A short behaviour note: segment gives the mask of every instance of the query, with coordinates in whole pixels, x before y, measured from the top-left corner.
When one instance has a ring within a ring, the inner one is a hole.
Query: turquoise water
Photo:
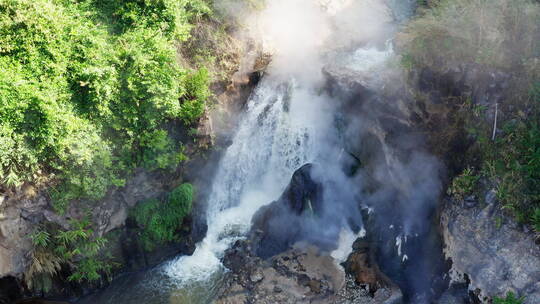
[[[77,302],[77,304],[189,304],[202,304],[211,303],[216,296],[219,289],[222,285],[225,275],[225,271],[218,271],[212,274],[208,280],[191,282],[186,284],[180,284],[162,272],[162,265],[153,269],[137,273],[127,274],[114,280],[111,285],[102,291],[84,298]]]

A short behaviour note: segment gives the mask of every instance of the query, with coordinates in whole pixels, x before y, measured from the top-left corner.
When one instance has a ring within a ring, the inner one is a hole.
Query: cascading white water
[[[308,81],[296,80],[291,75],[305,67],[283,67],[283,61],[287,61],[287,55],[297,60],[298,53],[304,48],[316,68],[326,64],[344,66],[355,71],[367,73],[375,70],[386,62],[393,54],[390,43],[382,51],[372,46],[359,48],[351,53],[337,53],[326,57],[325,62],[319,58],[323,40],[310,36],[307,42],[303,36],[309,28],[297,27],[298,34],[286,35],[282,31],[274,32],[282,26],[290,26],[285,19],[269,19],[267,15],[262,22],[273,28],[265,30],[273,33],[278,45],[285,40],[286,51],[293,54],[277,54],[277,66],[270,69],[278,74],[263,79],[248,102],[247,109],[230,146],[221,159],[211,191],[206,217],[208,228],[206,236],[197,246],[193,255],[179,257],[164,265],[163,271],[180,285],[209,279],[217,271],[223,270],[220,259],[225,250],[249,231],[252,217],[259,208],[277,199],[287,185],[294,171],[304,164],[316,160],[319,154],[329,153],[331,143],[325,137],[330,133],[332,121],[331,100],[317,93],[317,76],[309,75]],[[289,5],[284,2],[268,7],[272,17],[284,13],[293,15],[303,8],[311,9],[315,2],[308,0],[299,0]],[[342,241],[334,254],[340,258],[350,250],[352,232],[344,228]],[[339,0],[326,3],[329,14],[337,14],[352,1]],[[384,1],[374,0],[361,7],[381,11]],[[293,50],[291,46],[293,38],[299,40],[300,45]],[[306,19],[322,18],[318,9],[316,13]],[[324,27],[320,29],[322,36],[329,35]],[[328,155],[321,155],[320,159],[328,159]],[[304,79],[305,73],[299,72]],[[314,52],[311,48],[320,48]]]
[[[247,110],[231,145],[225,153],[219,165],[209,200],[207,215],[208,231],[203,241],[199,243],[193,255],[180,257],[167,264],[163,270],[171,277],[177,278],[180,283],[206,279],[221,267],[219,259],[223,253],[234,241],[239,239],[249,230],[252,216],[260,207],[277,199],[288,183],[294,171],[304,164],[311,161],[316,157],[317,147],[322,144],[320,136],[326,127],[324,121],[329,119],[318,119],[312,115],[321,116],[324,100],[293,80],[285,82],[269,77],[263,80],[249,101]]]

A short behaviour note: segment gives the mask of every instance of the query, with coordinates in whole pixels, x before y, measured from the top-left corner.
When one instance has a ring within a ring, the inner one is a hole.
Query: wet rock
[[[330,256],[314,247],[301,243],[297,243],[290,249],[264,260],[249,250],[249,241],[239,241],[225,253],[224,264],[230,271],[216,303],[220,304],[237,303],[255,303],[259,304],[282,303],[330,303],[351,304],[355,303],[364,304],[401,303],[402,296],[399,288],[385,282],[374,282],[379,288],[371,293],[368,285],[358,285],[352,275],[346,277],[344,269]],[[364,246],[356,244],[357,248]]]
[[[347,260],[344,265],[346,270],[353,275],[357,284],[371,286],[373,293],[377,288],[377,284],[379,281],[379,271],[375,262],[371,258],[368,245],[366,241],[359,239],[354,244],[354,251],[349,256]]]
[[[466,198],[464,202],[464,207],[468,209],[473,208],[476,206],[478,202],[476,200],[472,199],[469,197],[470,198]]]
[[[540,303],[540,249],[534,240],[534,235],[525,233],[510,221],[503,223],[497,223],[496,218],[503,215],[495,204],[489,204],[483,207],[479,206],[465,210],[460,202],[451,202],[447,200],[444,205],[441,216],[441,227],[445,244],[445,256],[452,261],[451,275],[454,282],[461,282],[470,281],[469,290],[477,290],[478,298],[485,302],[495,296],[504,296],[508,291],[512,291],[519,295],[526,297],[525,304],[533,304]]]
[[[496,197],[497,193],[495,189],[492,189],[488,191],[485,197],[485,202],[490,205],[495,203],[496,201]]]
[[[401,292],[398,286],[391,281],[385,274],[381,272],[376,261],[374,248],[371,248],[369,242],[364,239],[357,239],[353,245],[353,251],[343,265],[349,277],[354,280],[354,284],[365,290],[367,293],[375,295],[375,299],[380,299],[389,292],[391,294],[396,298],[401,298]]]
[[[322,193],[322,186],[311,178],[312,164],[306,164],[296,171],[293,175],[288,187],[277,202],[279,204],[283,204],[289,207],[291,211],[298,215],[305,211],[310,211],[316,213],[320,208]]]
[[[474,195],[470,195],[469,197],[468,195],[465,199],[466,202],[472,202],[476,201],[476,196]]]
[[[305,214],[311,215],[316,214],[322,209],[322,186],[311,178],[312,164],[306,164],[299,169],[294,173],[288,186],[278,200],[260,209],[254,216],[252,220],[251,240],[254,247],[254,251],[261,257],[266,258],[277,254],[286,250],[293,244],[301,239],[302,233],[301,227],[302,217]]]
[[[321,293],[322,287],[321,281],[314,280],[310,280],[307,284],[311,291],[315,293]]]
[[[313,247],[298,247],[288,250],[265,261],[246,249],[247,245],[245,240],[237,243],[231,249],[227,251],[224,260],[224,264],[232,266],[231,271],[221,295],[216,303],[231,303],[231,298],[238,297],[235,295],[245,295],[245,299],[250,303],[334,303],[336,291],[342,288],[344,281],[344,272],[329,255],[321,254]],[[237,260],[232,263],[228,259],[230,258]],[[243,287],[239,291],[238,286]]]
[[[264,275],[263,275],[262,271],[258,270],[251,274],[250,279],[252,283],[257,283],[263,280],[264,279]]]
[[[347,276],[345,286],[338,293],[337,300],[333,303],[340,304],[402,304],[403,302],[401,293],[398,288],[397,290],[387,288],[379,288],[372,297],[368,289],[364,286],[359,286],[355,283],[355,279],[351,276]]]
[[[227,287],[227,289],[226,293],[222,294],[220,298],[214,303],[218,304],[238,304],[249,303],[248,300],[249,294],[247,290],[242,286],[239,284],[234,283],[233,285]]]
[[[470,298],[468,292],[468,288],[466,284],[458,284],[456,285],[452,285],[448,290],[444,292],[441,296],[436,302],[436,304],[466,304],[470,303]]]

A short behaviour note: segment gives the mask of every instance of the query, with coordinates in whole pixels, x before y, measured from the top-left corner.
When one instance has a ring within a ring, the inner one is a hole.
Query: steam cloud
[[[272,53],[272,61],[265,76],[279,82],[295,82],[295,90],[291,96],[290,115],[312,124],[317,130],[317,152],[312,159],[315,164],[312,177],[324,186],[324,208],[316,220],[302,220],[291,214],[295,227],[282,227],[281,231],[299,231],[303,239],[329,249],[336,248],[340,233],[344,228],[358,232],[363,225],[361,209],[373,211],[369,231],[376,242],[386,244],[392,239],[392,245],[380,247],[387,272],[404,273],[404,281],[400,284],[415,295],[429,290],[434,270],[429,257],[436,254],[425,248],[438,245],[428,242],[433,233],[431,222],[441,191],[440,175],[442,167],[438,160],[427,153],[421,138],[409,121],[408,113],[401,107],[407,100],[396,95],[388,95],[380,88],[401,85],[385,79],[377,79],[377,75],[399,75],[399,68],[387,65],[393,56],[389,42],[401,23],[413,10],[412,1],[375,0],[358,1],[347,0],[269,0],[263,10],[248,14],[239,1],[219,1],[218,5],[226,14],[241,19],[246,28],[239,34],[260,43],[266,51]],[[354,174],[349,174],[343,167],[361,166]]]

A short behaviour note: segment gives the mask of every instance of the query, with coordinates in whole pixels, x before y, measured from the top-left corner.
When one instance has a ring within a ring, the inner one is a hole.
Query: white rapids
[[[325,127],[321,121],[309,115],[321,115],[318,111],[323,105],[324,101],[303,88],[297,86],[294,81],[280,82],[270,79],[264,79],[249,102],[245,116],[233,141],[221,160],[209,200],[207,215],[208,231],[203,241],[199,243],[193,255],[180,257],[167,264],[163,270],[171,277],[175,277],[181,282],[190,282],[194,280],[204,280],[222,267],[219,260],[224,251],[235,241],[244,236],[250,228],[251,217],[262,206],[271,202],[277,198],[287,185],[294,171],[304,164],[313,160],[316,156],[316,147],[320,144],[319,135]]]

